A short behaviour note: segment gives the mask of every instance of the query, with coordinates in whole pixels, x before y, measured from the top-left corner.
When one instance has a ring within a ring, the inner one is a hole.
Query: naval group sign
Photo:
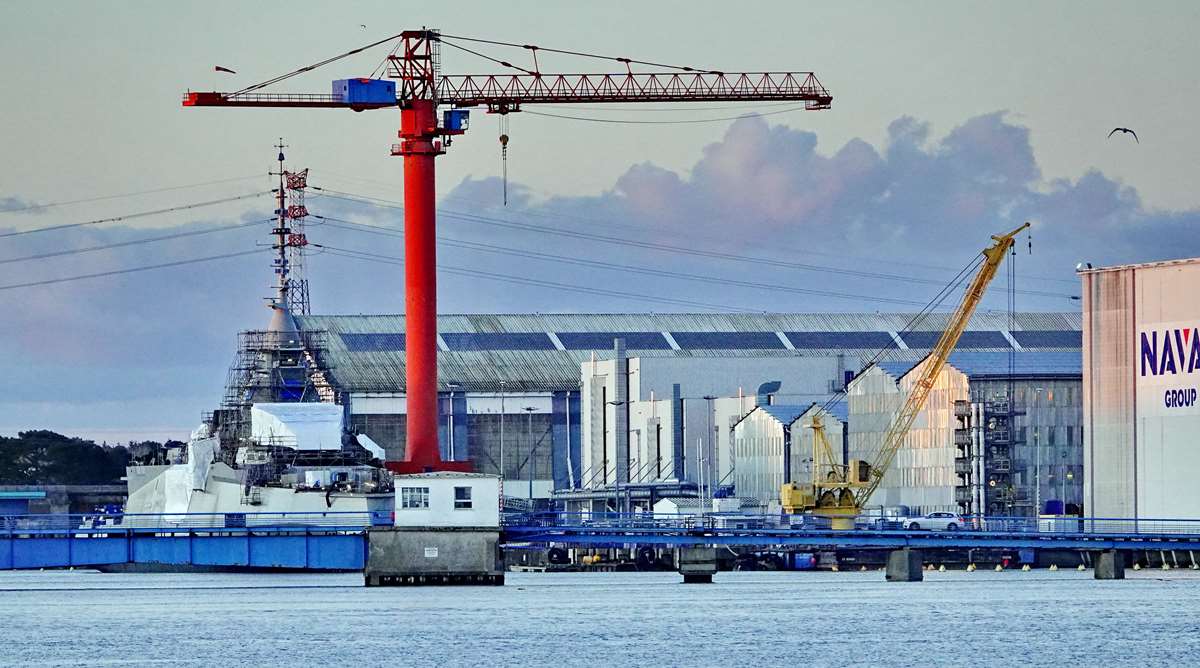
[[[1143,324],[1139,329],[1134,348],[1137,354],[1135,370],[1138,414],[1144,416],[1200,415],[1198,392],[1200,385],[1200,323],[1184,323]]]

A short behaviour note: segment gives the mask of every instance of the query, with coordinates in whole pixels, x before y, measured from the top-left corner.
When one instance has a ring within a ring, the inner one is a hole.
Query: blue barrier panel
[[[257,567],[302,568],[307,567],[307,535],[298,535],[264,536],[257,535],[250,538],[249,545],[249,565]]]
[[[25,568],[64,567],[71,565],[70,558],[70,552],[71,546],[65,537],[44,538],[40,537],[16,538],[12,550],[12,568],[20,569]]]
[[[229,566],[246,566],[250,564],[250,549],[248,543],[249,539],[247,535],[238,533],[233,535],[197,536],[192,537],[192,563],[198,565]]]
[[[133,538],[132,562],[137,563],[151,563],[184,564],[191,563],[190,536],[148,535],[138,535]]]
[[[72,539],[71,548],[72,565],[79,566],[114,564],[126,563],[128,559],[128,537],[123,536],[107,536],[77,537]]]
[[[309,537],[307,546],[308,556],[307,560],[309,569],[332,569],[359,570],[365,567],[365,552],[366,538],[364,534],[345,534],[343,535],[314,535]]]

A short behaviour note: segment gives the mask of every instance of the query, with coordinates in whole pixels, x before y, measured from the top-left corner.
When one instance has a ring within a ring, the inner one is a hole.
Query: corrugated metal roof
[[[811,404],[807,405],[767,405],[756,407],[782,424],[786,426],[791,424],[809,410]]]
[[[1006,377],[1010,375],[1026,377],[1082,377],[1082,353],[1078,351],[1065,352],[1051,351],[1024,351],[1012,353],[1010,366],[1010,353],[980,352],[953,352],[948,360],[949,364],[971,378]],[[920,360],[900,361],[893,360],[876,363],[878,367],[898,380],[914,368]]]
[[[820,336],[825,332],[877,333],[902,330],[912,321],[912,313],[890,313],[604,314],[534,314],[440,314],[439,331],[453,350],[439,352],[439,383],[444,390],[451,384],[468,391],[559,391],[579,388],[579,366],[594,354],[603,359],[611,356],[611,346],[591,350],[573,344],[568,350],[547,349],[545,336],[535,336],[539,349],[516,349],[527,337],[502,337],[506,349],[454,349],[460,341],[492,341],[477,334],[531,334],[564,333],[601,334],[619,332],[719,332],[752,334],[744,339],[750,342],[772,341],[764,333],[786,332],[813,335],[804,337],[805,345],[795,350],[779,349],[693,348],[682,350],[629,348],[629,354],[644,357],[774,357],[847,355],[855,361],[873,352],[863,348],[817,347],[824,340],[835,346],[846,338]],[[405,320],[403,315],[296,315],[300,329],[326,331],[324,360],[334,384],[345,391],[405,391],[405,354],[402,345]],[[1077,313],[1022,313],[1013,318],[1014,331],[1081,332],[1081,316]],[[1008,313],[981,312],[972,319],[969,331],[995,331],[1009,328]],[[906,360],[909,368],[927,352],[922,349],[890,351],[888,360]],[[919,330],[939,330],[947,314],[934,314],[920,323]],[[604,336],[583,336],[574,341],[604,341]],[[730,337],[708,337],[717,342]],[[691,342],[709,339],[699,335]]]

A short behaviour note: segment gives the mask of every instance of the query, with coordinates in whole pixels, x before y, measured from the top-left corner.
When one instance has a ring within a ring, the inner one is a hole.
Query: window
[[[401,487],[401,509],[422,509],[429,508],[429,487]]]
[[[454,509],[472,509],[472,487],[454,487]]]

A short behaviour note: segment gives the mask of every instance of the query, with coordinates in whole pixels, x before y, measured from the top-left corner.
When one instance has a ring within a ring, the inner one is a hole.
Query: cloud
[[[1141,201],[1135,189],[1093,170],[1072,179],[1044,180],[1030,140],[1030,131],[1000,111],[971,118],[941,137],[935,139],[927,123],[912,117],[902,117],[889,124],[886,143],[878,148],[856,138],[829,153],[819,150],[816,133],[769,124],[761,118],[747,117],[732,124],[720,140],[704,148],[701,159],[685,174],[650,164],[635,165],[617,179],[612,188],[596,197],[560,198],[529,204],[529,212],[542,217],[559,216],[561,226],[580,227],[579,216],[619,222],[658,239],[702,245],[702,238],[720,240],[721,247],[775,254],[783,247],[841,254],[849,264],[865,257],[886,262],[893,270],[919,265],[959,266],[995,234],[1032,220],[1035,254],[1018,262],[1028,274],[1069,279],[1078,259],[1107,264],[1200,255],[1200,239],[1181,232],[1200,222],[1200,211],[1151,211]],[[467,194],[478,199],[492,184],[468,178],[446,200]],[[505,216],[503,208],[491,207],[493,213]]]
[[[1073,266],[1081,260],[1101,265],[1200,255],[1200,212],[1149,210],[1134,189],[1094,169],[1069,179],[1044,180],[1027,129],[998,112],[968,119],[940,137],[922,120],[908,116],[893,121],[881,146],[855,138],[838,147],[821,147],[816,134],[748,118],[737,121],[684,173],[649,163],[633,165],[605,191],[590,197],[537,197],[530,187],[509,183],[509,206],[502,206],[500,180],[467,178],[441,201],[439,260],[445,270],[439,280],[439,309],[446,312],[550,312],[692,311],[728,306],[754,311],[835,311],[914,310],[981,249],[991,235],[1033,220],[1033,254],[1017,254],[1018,287],[1047,292],[1052,296],[1018,295],[1018,309],[1075,310]],[[217,404],[239,330],[265,327],[273,275],[265,252],[226,260],[26,289],[0,290],[0,354],[7,361],[0,426],[117,429],[178,423],[185,428]],[[268,225],[26,262],[2,263],[5,258],[116,243],[162,234],[164,230],[105,225],[8,238],[0,254],[0,286],[246,250],[268,244]],[[403,268],[393,263],[350,258],[314,247],[307,264],[315,313],[397,313],[403,310]],[[309,237],[324,246],[394,257],[403,256],[401,210],[312,196],[308,208],[316,214],[384,227],[374,232],[310,220]],[[268,217],[267,211],[195,221],[170,230],[198,230]],[[540,284],[517,284],[459,271],[514,275]],[[926,283],[810,269],[813,265],[854,272],[913,278]],[[907,304],[835,297],[831,292],[911,302]],[[602,294],[573,292],[550,284],[570,284],[606,291]],[[1004,307],[1004,292],[994,288],[984,306]],[[709,251],[762,260],[738,261],[702,254]],[[665,252],[652,245],[684,247],[701,254]],[[671,272],[674,276],[646,275],[622,267]],[[734,283],[753,282],[776,287],[771,290]],[[701,283],[678,275],[713,279]],[[633,242],[608,243],[597,236]]]
[[[0,213],[11,212],[20,212],[28,214],[40,214],[45,212],[45,206],[37,203],[33,201],[14,196],[0,196]]]

